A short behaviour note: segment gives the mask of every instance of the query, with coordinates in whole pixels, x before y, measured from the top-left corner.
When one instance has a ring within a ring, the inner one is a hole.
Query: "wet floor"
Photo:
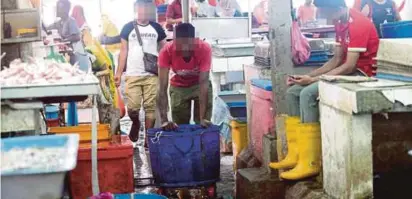
[[[153,178],[150,165],[148,152],[143,147],[144,134],[141,133],[135,149],[134,164],[136,192],[141,193],[156,193],[156,188],[153,184]],[[230,199],[232,195],[234,187],[233,159],[233,155],[222,155],[221,157],[220,180],[217,184],[217,194],[218,198]],[[131,122],[127,117],[121,120],[121,127],[123,132],[130,132]],[[197,190],[191,190],[192,194],[196,195]]]

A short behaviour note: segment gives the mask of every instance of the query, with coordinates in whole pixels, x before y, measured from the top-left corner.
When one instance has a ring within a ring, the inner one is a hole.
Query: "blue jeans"
[[[294,85],[287,90],[286,97],[288,112],[289,116],[297,116],[301,117],[301,123],[314,123],[319,121],[319,114],[318,101],[317,99],[319,94],[318,89],[318,82],[314,83],[306,86]]]
[[[319,82],[316,82],[306,86],[294,85],[289,88],[286,93],[286,97],[288,112],[288,116],[299,116],[302,123],[312,123],[319,122],[319,111],[318,98],[319,94],[318,87]],[[358,71],[349,76],[366,76],[362,72]]]

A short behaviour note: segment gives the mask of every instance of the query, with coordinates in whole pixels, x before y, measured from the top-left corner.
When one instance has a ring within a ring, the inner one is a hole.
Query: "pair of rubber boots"
[[[292,169],[281,173],[280,177],[284,179],[291,180],[298,180],[317,175],[321,169],[321,140],[320,127],[319,123],[301,123],[299,117],[287,117],[285,126],[287,141],[288,152],[286,157],[282,161],[270,163],[270,167],[274,169]]]

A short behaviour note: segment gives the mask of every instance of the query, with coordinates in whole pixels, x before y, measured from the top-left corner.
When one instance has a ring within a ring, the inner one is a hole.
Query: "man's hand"
[[[313,78],[307,75],[297,75],[292,77],[295,77],[292,79],[294,83],[299,85],[304,86],[314,83],[316,80]]]
[[[120,87],[121,83],[121,75],[115,75],[114,78],[115,83],[116,87]]]
[[[169,121],[165,122],[163,122],[161,126],[162,129],[166,131],[172,131],[177,129],[178,127],[176,123]]]
[[[291,86],[295,84],[294,79],[296,78],[293,76],[288,76],[287,79],[286,84],[289,86]]]
[[[201,120],[200,124],[203,128],[207,128],[211,125],[213,124],[209,121],[205,119],[204,119],[202,120]]]

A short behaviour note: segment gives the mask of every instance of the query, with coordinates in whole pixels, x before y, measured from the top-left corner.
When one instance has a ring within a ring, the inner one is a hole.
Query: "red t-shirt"
[[[339,23],[335,24],[336,36],[336,42],[343,47],[344,52],[344,56],[343,60],[347,61],[346,60],[347,52],[359,52],[360,54],[359,58],[357,62],[357,67],[369,76],[373,76],[376,75],[376,60],[374,60],[377,54],[379,43],[379,38],[375,27],[371,20],[366,17],[361,13],[354,9],[349,9],[349,18],[347,23]]]
[[[173,41],[166,44],[162,49],[159,54],[158,62],[160,67],[168,68],[172,70],[174,74],[171,80],[171,85],[177,87],[190,87],[199,84],[199,76],[200,72],[209,72],[211,68],[211,63],[212,51],[210,45],[202,40],[196,39],[195,43],[194,54],[189,62],[184,61],[183,57],[176,51],[175,45]]]

